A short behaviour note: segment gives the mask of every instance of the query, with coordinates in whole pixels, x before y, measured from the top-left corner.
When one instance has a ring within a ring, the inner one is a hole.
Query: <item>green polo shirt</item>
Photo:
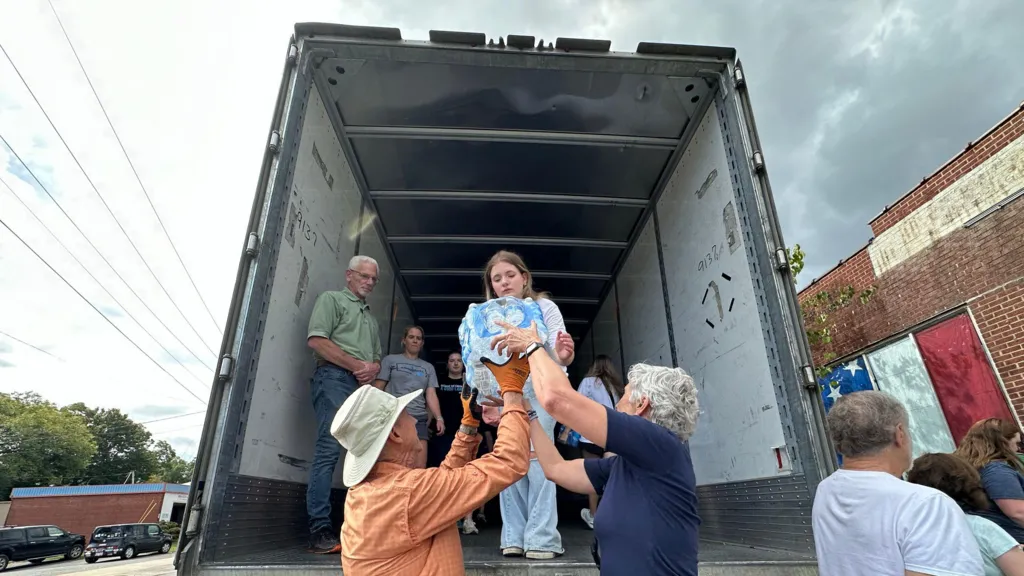
[[[323,337],[331,340],[343,351],[356,359],[367,362],[379,362],[382,357],[378,323],[370,312],[370,307],[347,288],[341,291],[329,291],[320,294],[316,301],[310,318],[307,338],[312,337]],[[314,356],[318,361],[323,359],[314,352]]]

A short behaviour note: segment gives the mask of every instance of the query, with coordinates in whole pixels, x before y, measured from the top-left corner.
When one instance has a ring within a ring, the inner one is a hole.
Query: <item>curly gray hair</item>
[[[666,428],[684,441],[688,440],[695,430],[698,416],[698,406],[697,391],[692,377],[680,368],[671,368],[640,363],[632,366],[628,372],[628,382],[630,386],[630,401],[635,404],[645,397],[649,400],[650,405],[649,420]]]

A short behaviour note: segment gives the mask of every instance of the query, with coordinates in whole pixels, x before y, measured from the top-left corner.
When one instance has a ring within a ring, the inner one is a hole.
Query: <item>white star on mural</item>
[[[831,398],[834,402],[842,397],[839,386],[834,386],[830,382],[830,392],[827,397]]]
[[[863,370],[856,361],[852,361],[844,365],[843,369],[849,372],[852,377],[856,376],[857,371]]]

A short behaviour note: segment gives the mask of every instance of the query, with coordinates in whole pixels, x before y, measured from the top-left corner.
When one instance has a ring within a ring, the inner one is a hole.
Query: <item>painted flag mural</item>
[[[862,356],[858,357],[851,361],[837,365],[826,377],[820,379],[821,391],[826,412],[830,411],[837,398],[856,392],[874,389]]]
[[[975,421],[993,417],[1013,421],[1006,399],[989,363],[987,355],[968,315],[962,314],[919,332],[914,336],[953,437],[959,441]]]
[[[910,433],[914,458],[927,453],[950,453],[956,448],[944,415],[915,342],[911,337],[906,337],[890,345],[868,354],[868,362],[879,390],[890,394],[901,402],[908,412]]]

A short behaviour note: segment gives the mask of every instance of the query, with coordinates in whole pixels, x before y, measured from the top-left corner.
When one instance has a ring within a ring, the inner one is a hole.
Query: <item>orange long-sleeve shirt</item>
[[[463,554],[456,522],[524,476],[528,472],[529,424],[525,411],[519,406],[507,406],[503,412],[493,452],[473,461],[481,437],[457,433],[447,457],[439,468],[413,469],[389,462],[378,462],[364,481],[349,489],[345,504],[345,520],[341,530],[343,572],[347,576],[456,576],[464,574]]]

